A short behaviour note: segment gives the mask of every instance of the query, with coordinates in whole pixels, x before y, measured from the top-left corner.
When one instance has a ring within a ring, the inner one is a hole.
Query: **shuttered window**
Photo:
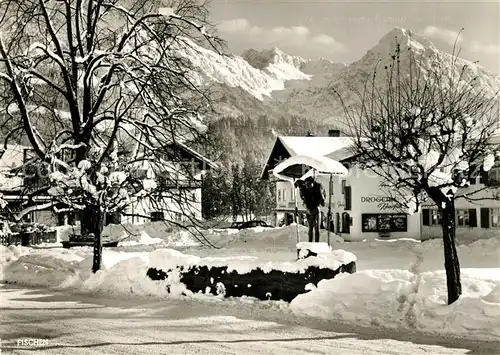
[[[480,181],[480,183],[485,185],[488,186],[489,180],[489,172],[487,172],[483,170],[481,170]]]
[[[469,227],[477,227],[477,214],[476,209],[469,209],[469,213],[468,211],[469,217]]]
[[[491,226],[489,225],[490,219],[490,212],[489,208],[481,208],[480,216],[481,218],[481,227],[484,228],[488,228]]]
[[[430,210],[428,209],[423,209],[422,212],[422,222],[424,226],[429,226],[430,224]]]
[[[345,186],[344,190],[345,194],[345,210],[351,210],[351,200],[352,202],[351,195],[351,187],[349,186]]]

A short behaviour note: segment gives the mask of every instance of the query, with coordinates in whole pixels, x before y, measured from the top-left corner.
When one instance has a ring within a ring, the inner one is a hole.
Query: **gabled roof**
[[[218,164],[210,160],[204,156],[200,153],[189,147],[183,143],[179,142],[177,142],[173,145],[176,145],[189,154],[190,154],[201,162],[205,164],[209,167],[213,169],[217,169],[219,168]]]
[[[358,154],[354,145],[348,145],[331,153],[327,155],[326,156],[331,159],[341,162],[345,162],[358,155]]]
[[[326,156],[339,161],[352,157],[355,153],[351,150],[342,152],[343,159],[335,159],[332,154],[350,146],[353,141],[351,137],[338,137],[294,136],[278,136],[268,157],[261,173],[261,179],[268,179],[269,175],[269,171],[273,169],[277,164],[290,157],[299,155],[310,156]]]

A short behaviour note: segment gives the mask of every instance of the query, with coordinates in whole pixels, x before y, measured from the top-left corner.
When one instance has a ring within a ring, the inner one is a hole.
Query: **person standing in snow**
[[[313,242],[313,229],[314,231],[314,241],[319,243],[319,206],[325,206],[325,197],[324,190],[321,184],[315,181],[312,177],[309,177],[304,180],[298,180],[294,186],[299,188],[300,196],[306,207],[307,211],[308,232],[309,242]]]

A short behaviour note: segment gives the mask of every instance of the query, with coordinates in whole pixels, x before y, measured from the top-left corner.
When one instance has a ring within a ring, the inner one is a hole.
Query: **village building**
[[[276,202],[275,217],[278,223],[293,224],[296,203],[299,211],[298,222],[305,223],[305,208],[299,196],[295,196],[295,189],[289,181],[280,181],[273,176],[272,171],[275,166],[292,156],[303,155],[320,155],[339,161],[347,167],[349,172],[345,177],[333,176],[331,189],[329,189],[329,176],[319,175],[314,178],[323,185],[326,192],[331,191],[331,196],[326,196],[327,205],[321,209],[322,220],[326,221],[328,209],[328,200],[331,199],[332,224],[331,231],[348,241],[358,241],[377,238],[410,238],[421,240],[441,237],[442,234],[436,207],[431,204],[424,205],[420,212],[411,213],[394,198],[395,194],[386,189],[381,189],[382,178],[368,169],[362,169],[353,161],[354,153],[351,147],[352,138],[341,136],[340,130],[331,130],[327,136],[277,136],[262,171],[261,178],[276,181]],[[457,198],[456,205],[457,210],[456,217],[458,238],[500,236],[500,200],[492,198],[495,191],[486,188],[483,192],[476,194],[475,198],[486,198],[473,201]],[[471,186],[458,190],[459,194],[467,193],[467,189],[475,189],[497,184],[500,179],[500,166],[497,165],[487,172],[481,172]],[[327,228],[326,223],[322,223],[322,228]]]
[[[151,167],[146,164],[138,164],[134,172],[134,177],[140,179],[151,179],[162,186],[162,190],[169,192],[142,198],[127,207],[123,215],[119,213],[106,214],[104,225],[125,223],[142,224],[148,221],[172,221],[179,224],[186,223],[189,219],[202,220],[202,179],[205,171],[218,168],[217,164],[211,161],[185,144],[179,142],[167,148],[174,151],[177,157],[176,162],[161,162],[165,167],[162,176],[156,176]],[[33,156],[33,152],[27,147],[16,145],[8,145],[6,150],[0,159],[0,195],[7,203],[6,208],[0,208],[0,219],[7,220],[12,219],[8,212],[19,212],[31,193],[47,183],[46,178],[39,172],[32,174],[27,163]],[[39,224],[51,227],[67,225],[79,225],[80,215],[78,211],[68,211],[56,213],[53,208],[30,211],[21,221]],[[51,197],[46,194],[42,194],[31,198],[38,203],[42,204],[51,201]],[[177,198],[171,196],[183,196]]]

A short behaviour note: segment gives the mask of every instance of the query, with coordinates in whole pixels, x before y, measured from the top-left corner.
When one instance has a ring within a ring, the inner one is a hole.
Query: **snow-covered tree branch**
[[[193,64],[179,53],[194,40],[217,49],[222,42],[210,33],[206,6],[195,0],[165,1],[91,0],[83,1],[7,0],[0,3],[0,77],[4,90],[0,115],[8,132],[4,142],[5,147],[10,141],[26,143],[35,153],[31,165],[48,170],[45,179],[52,202],[59,211],[69,208],[82,211],[82,232],[100,237],[104,215],[108,213],[130,214],[130,206],[147,201],[168,214],[169,204],[161,202],[170,199],[176,203],[175,213],[186,214],[190,200],[181,189],[173,189],[157,182],[162,177],[193,179],[199,169],[185,168],[186,158],[175,150],[180,144],[204,140],[203,117],[210,107],[209,99],[193,80]],[[26,206],[29,212],[40,207]]]
[[[376,68],[372,77],[366,81],[364,89],[360,91],[358,105],[350,106],[342,101],[354,141],[354,149],[361,166],[372,170],[381,177],[385,187],[391,189],[392,196],[397,197],[402,206],[417,208],[427,201],[434,203],[443,216],[442,223],[449,296],[448,303],[454,302],[461,294],[460,273],[455,244],[455,202],[456,198],[479,199],[496,199],[500,197],[498,185],[470,184],[472,180],[487,173],[489,169],[500,161],[500,143],[496,134],[500,134],[500,120],[498,98],[499,88],[491,89],[479,80],[473,69],[455,55],[448,58],[436,58],[426,66],[422,64],[423,54],[410,45],[405,49],[397,42],[395,52],[387,54],[387,60]],[[342,100],[344,94],[337,91],[338,97]]]

